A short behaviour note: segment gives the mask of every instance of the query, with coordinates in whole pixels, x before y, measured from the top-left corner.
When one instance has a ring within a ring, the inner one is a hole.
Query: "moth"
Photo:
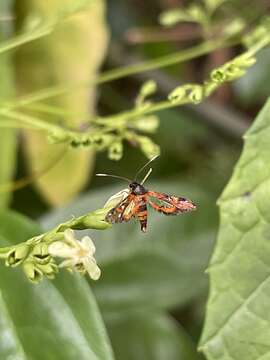
[[[152,171],[152,168],[150,168],[144,179],[140,182],[137,181],[138,176],[157,156],[146,163],[137,173],[134,180],[132,180],[119,176],[107,174],[95,174],[98,176],[108,176],[121,179],[129,182],[128,189],[125,189],[111,197],[107,202],[105,206],[118,199],[122,199],[110,210],[109,210],[105,218],[106,221],[113,224],[118,223],[127,222],[134,218],[138,219],[140,223],[141,231],[146,233],[148,214],[148,205],[157,211],[165,215],[176,215],[191,211],[196,209],[196,205],[190,200],[184,197],[180,197],[150,190],[145,187],[144,183]]]

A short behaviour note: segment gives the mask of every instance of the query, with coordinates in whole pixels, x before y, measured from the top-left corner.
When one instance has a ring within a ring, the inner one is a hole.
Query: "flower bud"
[[[121,159],[123,155],[123,145],[121,141],[116,141],[118,142],[113,142],[111,146],[109,147],[108,151],[108,155],[109,159],[114,160],[116,161]]]
[[[49,262],[49,263],[41,265],[38,265],[38,268],[42,273],[44,275],[48,278],[50,279],[54,279],[56,274],[58,271],[58,267],[55,263],[51,262]]]
[[[45,243],[43,242],[36,244],[31,254],[34,258],[37,263],[41,264],[45,264],[49,262],[50,260],[50,256],[48,252],[48,245]]]
[[[30,281],[34,283],[38,283],[42,280],[43,274],[41,270],[31,261],[27,261],[23,263],[23,270],[26,276]]]
[[[106,215],[106,214],[102,209],[100,212],[100,214],[96,212],[96,214],[84,215],[86,216],[81,217],[81,223],[82,229],[86,229],[90,228],[92,229],[103,230],[108,228],[111,227],[111,224],[107,223],[104,219]]]
[[[137,136],[137,138],[136,139],[143,153],[150,159],[160,154],[160,149],[158,145],[154,143],[151,139],[145,136]]]
[[[177,103],[181,101],[185,98],[186,94],[186,89],[182,86],[175,88],[168,96],[168,100],[172,102],[173,103]]]
[[[204,94],[203,87],[198,85],[196,86],[194,86],[194,87],[191,91],[188,97],[194,104],[198,104],[203,100]]]
[[[226,81],[226,71],[223,70],[225,69],[219,68],[217,69],[215,69],[211,72],[210,77],[213,82],[221,84]]]
[[[93,135],[93,145],[94,145],[96,149],[100,150],[104,150],[106,148],[112,143],[115,138],[113,135],[107,134],[97,134]]]
[[[8,254],[6,261],[6,265],[9,266],[16,266],[22,263],[27,257],[29,253],[30,248],[29,247],[25,242],[14,247]]]
[[[51,144],[60,143],[61,143],[65,142],[69,140],[69,136],[68,133],[63,130],[59,130],[61,129],[57,130],[53,130],[55,131],[49,133],[48,135],[48,139]]]
[[[140,96],[142,96],[144,98],[153,94],[157,91],[157,85],[155,81],[153,80],[148,80],[150,81],[146,81],[142,86],[140,92]]]
[[[132,128],[148,133],[154,133],[157,129],[159,125],[159,119],[158,117],[154,115],[149,115],[151,116],[146,116],[138,119],[136,122],[132,123]]]

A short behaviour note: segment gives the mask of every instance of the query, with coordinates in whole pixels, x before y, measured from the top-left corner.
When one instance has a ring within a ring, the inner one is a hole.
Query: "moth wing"
[[[147,200],[150,206],[157,211],[161,212],[166,215],[175,215],[194,210],[196,209],[196,205],[191,201],[185,198],[181,197],[174,196],[163,193],[153,192],[155,191],[149,191],[147,194]]]
[[[130,193],[130,190],[127,188],[125,188],[110,197],[106,202],[103,207],[106,208],[111,208],[115,207],[121,203],[121,202],[127,198]]]
[[[107,213],[105,220],[111,223],[120,223],[125,221],[129,221],[134,215],[135,217],[136,202],[136,198],[133,194],[129,194],[125,199],[121,201],[113,208]]]

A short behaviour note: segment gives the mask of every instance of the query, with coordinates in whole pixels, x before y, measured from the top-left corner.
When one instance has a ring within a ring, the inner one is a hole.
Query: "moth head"
[[[129,184],[129,188],[130,188],[133,194],[138,195],[142,195],[146,193],[147,191],[144,187],[144,186],[139,183],[134,181]]]

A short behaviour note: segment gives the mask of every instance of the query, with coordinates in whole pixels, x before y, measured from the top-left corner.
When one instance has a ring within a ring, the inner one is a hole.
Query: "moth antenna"
[[[149,161],[138,170],[135,176],[134,181],[136,181],[138,177],[139,174],[152,162],[158,157],[159,157],[159,155],[155,155],[157,156],[152,157]],[[150,175],[149,173],[148,177]]]
[[[142,186],[144,183],[148,178],[152,172],[153,169],[151,167],[143,179],[141,183]]]
[[[97,173],[99,174],[95,174],[96,176],[103,177],[110,177],[119,179],[129,182],[127,183],[131,183],[133,181],[129,179],[128,178],[116,175],[101,173]]]

